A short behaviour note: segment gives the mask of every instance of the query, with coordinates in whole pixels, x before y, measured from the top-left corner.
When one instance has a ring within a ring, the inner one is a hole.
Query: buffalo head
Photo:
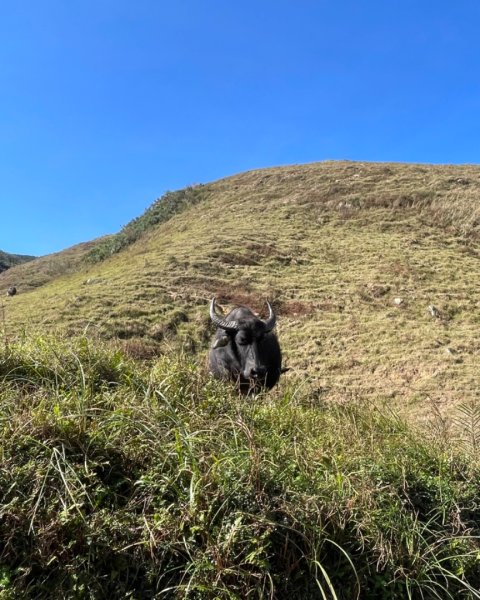
[[[215,297],[210,304],[210,318],[217,328],[209,355],[209,364],[210,370],[215,377],[235,381],[242,392],[246,393],[258,391],[263,388],[271,389],[278,381],[281,373],[285,371],[281,366],[281,352],[277,337],[273,331],[276,324],[276,317],[271,305],[267,302],[269,314],[266,320],[259,319],[250,309],[241,306],[233,309],[225,316],[217,313]]]

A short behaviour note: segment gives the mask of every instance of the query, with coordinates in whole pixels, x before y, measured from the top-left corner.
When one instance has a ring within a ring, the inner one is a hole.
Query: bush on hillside
[[[147,209],[143,215],[134,219],[124,226],[120,232],[107,238],[90,251],[87,256],[87,261],[94,263],[99,262],[119,252],[136,241],[147,231],[156,225],[167,221],[180,212],[204,199],[204,190],[202,185],[188,187],[178,191],[165,193],[162,197],[157,200]]]

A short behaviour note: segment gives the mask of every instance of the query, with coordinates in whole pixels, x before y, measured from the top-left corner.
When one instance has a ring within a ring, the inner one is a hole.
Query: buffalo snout
[[[250,378],[254,379],[263,377],[266,375],[267,371],[266,367],[262,366],[251,368],[249,378]]]

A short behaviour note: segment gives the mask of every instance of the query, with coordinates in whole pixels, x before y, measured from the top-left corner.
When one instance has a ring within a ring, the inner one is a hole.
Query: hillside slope
[[[480,211],[480,167],[326,162],[306,165],[251,171],[202,186],[202,200],[146,230],[138,240],[106,260],[92,265],[80,260],[71,271],[3,303],[8,336],[25,327],[59,328],[70,333],[87,329],[92,334],[123,339],[132,348],[166,350],[181,345],[188,351],[204,352],[211,332],[208,316],[208,301],[215,294],[227,309],[232,303],[245,303],[260,312],[267,297],[274,303],[279,315],[279,334],[290,371],[288,379],[306,382],[318,400],[379,399],[423,414],[476,399],[477,354],[480,346],[478,299]],[[25,264],[0,275],[0,287],[14,280],[25,289],[33,288]]]
[[[81,269],[85,263],[87,255],[91,252],[109,236],[92,241],[78,244],[59,252],[37,258],[33,257],[29,261],[16,265],[14,269],[0,273],[0,290],[5,290],[11,285],[16,285],[20,293],[28,292],[45,285],[54,280]]]

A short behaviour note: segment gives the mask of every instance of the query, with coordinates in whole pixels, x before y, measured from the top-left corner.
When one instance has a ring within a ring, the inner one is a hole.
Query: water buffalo
[[[7,291],[7,295],[11,297],[12,296],[14,296],[17,292],[17,290],[15,286],[10,286]]]
[[[281,367],[281,350],[276,336],[273,332],[276,322],[276,315],[268,301],[269,315],[266,320],[259,319],[249,308],[241,306],[235,308],[225,316],[218,314],[216,310],[216,299],[212,298],[210,309],[210,318],[217,328],[209,355],[209,367],[212,374],[219,379],[234,380],[242,393],[254,393],[263,388],[271,389],[279,380],[280,374],[288,370]]]

